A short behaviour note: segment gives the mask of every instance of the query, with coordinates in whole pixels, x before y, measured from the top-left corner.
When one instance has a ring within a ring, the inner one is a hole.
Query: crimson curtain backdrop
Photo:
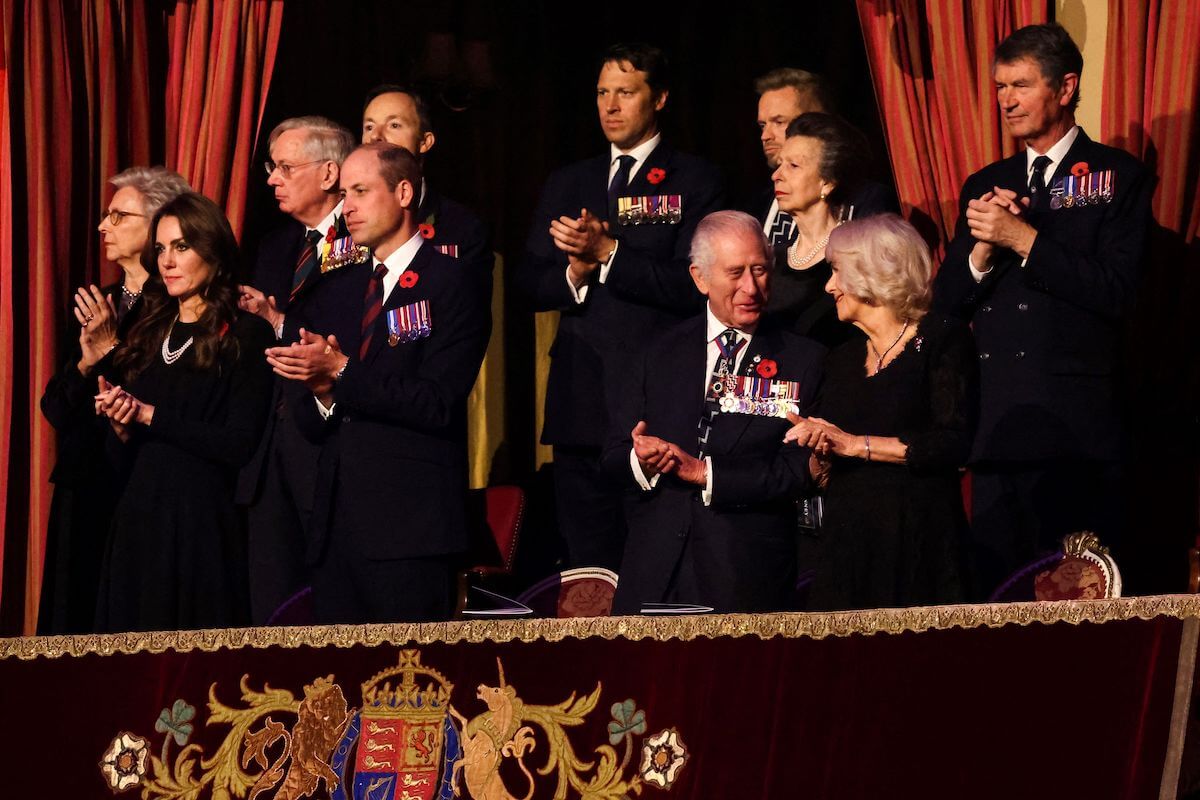
[[[6,54],[15,54],[20,68],[8,57],[3,91],[11,92],[17,112],[13,145],[4,147],[4,178],[24,187],[24,194],[3,205],[13,209],[14,235],[28,250],[15,260],[0,255],[0,333],[11,346],[1,348],[0,463],[7,477],[0,531],[5,563],[0,580],[0,626],[11,632],[33,632],[37,608],[55,448],[54,433],[38,411],[38,400],[68,343],[67,311],[73,287],[112,280],[117,274],[102,269],[94,229],[110,194],[106,179],[128,166],[163,163],[225,207],[235,231],[240,233],[245,214],[247,182],[282,22],[283,0],[178,0],[169,4],[147,0],[2,0]]]

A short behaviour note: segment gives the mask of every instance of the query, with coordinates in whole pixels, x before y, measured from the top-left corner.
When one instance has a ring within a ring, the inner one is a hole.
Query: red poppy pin
[[[763,378],[770,378],[775,376],[778,371],[777,362],[771,359],[765,359],[757,364],[756,371],[759,376]]]
[[[400,277],[398,281],[399,285],[404,288],[411,288],[418,284],[419,278],[419,274],[411,269],[405,271]]]
[[[1089,163],[1082,161],[1076,163],[1072,166],[1070,171],[1073,176],[1080,177],[1086,175],[1090,172]]]
[[[422,238],[427,239],[432,239],[435,235],[435,229],[433,225],[428,223],[421,223],[418,229]]]
[[[330,226],[325,237],[325,242],[330,243],[334,242],[336,238],[337,232],[336,226]]]
[[[229,329],[229,322],[224,322],[221,327],[218,333],[218,338],[223,339]]]
[[[667,174],[665,170],[661,168],[654,168],[649,170],[646,177],[648,182],[654,185],[661,183],[665,179]]]

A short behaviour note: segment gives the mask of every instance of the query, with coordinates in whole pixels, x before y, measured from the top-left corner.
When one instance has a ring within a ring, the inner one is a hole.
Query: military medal
[[[435,249],[444,254],[455,258],[459,258],[459,249],[458,245],[450,244],[444,244],[442,245],[435,245]]]
[[[320,268],[322,274],[350,264],[356,264],[365,262],[371,256],[368,248],[364,246],[356,246],[349,235],[336,240],[329,244],[324,256],[321,261]]]
[[[427,337],[431,334],[432,327],[429,300],[423,300],[386,311],[386,319],[388,331],[388,344],[394,347],[403,342],[410,342]]]
[[[1111,202],[1114,196],[1115,173],[1112,169],[1095,172],[1074,172],[1055,181],[1051,193],[1050,207],[1054,209],[1092,206]]]

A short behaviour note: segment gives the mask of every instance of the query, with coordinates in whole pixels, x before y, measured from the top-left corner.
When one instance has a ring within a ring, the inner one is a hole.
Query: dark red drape
[[[1024,25],[1046,22],[1048,4],[1043,0],[993,0],[979,3],[909,0],[858,0],[859,15],[901,206],[904,213],[934,247],[938,256],[952,234],[957,215],[958,192],[967,176],[984,165],[1014,152],[1015,142],[1002,130],[992,88],[991,65],[996,45],[1012,31]]]
[[[34,630],[51,487],[48,480],[55,456],[54,433],[37,408],[40,395],[74,333],[66,316],[71,290],[82,283],[112,280],[117,274],[101,264],[94,225],[109,196],[108,177],[131,165],[163,163],[181,172],[198,189],[225,205],[236,232],[242,227],[251,160],[284,12],[282,0],[181,0],[169,5],[136,0],[93,0],[81,4],[62,0],[2,0],[6,31],[21,45],[10,56],[21,61],[21,81],[6,69],[3,90],[22,100],[18,121],[23,133],[24,196],[16,198],[28,250],[0,263],[0,333],[12,346],[3,349],[0,463],[8,480],[0,506],[0,544],[4,549],[9,586],[0,586],[0,619],[11,632]],[[14,570],[14,559],[24,562],[24,570]]]

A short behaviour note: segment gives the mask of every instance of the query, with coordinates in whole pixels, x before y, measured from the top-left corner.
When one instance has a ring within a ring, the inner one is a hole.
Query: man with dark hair
[[[435,146],[436,139],[431,111],[424,97],[411,87],[384,83],[368,92],[363,105],[361,138],[363,143],[385,141],[407,149],[423,164],[427,153]],[[416,216],[422,233],[434,247],[477,268],[482,277],[490,281],[493,259],[486,226],[479,217],[465,206],[432,190],[424,178],[419,183]]]
[[[326,275],[303,309],[299,342],[268,350],[268,360],[279,375],[306,388],[291,408],[302,431],[322,448],[307,553],[313,572],[313,604],[318,620],[324,624],[446,620],[453,610],[455,558],[466,550],[466,402],[491,334],[488,307],[476,277],[422,238],[415,211],[421,170],[415,157],[404,148],[381,142],[358,147],[343,164],[346,221],[358,249],[352,259]]]
[[[555,171],[545,183],[517,275],[518,287],[535,309],[561,311],[558,333],[552,349],[542,441],[554,447],[555,490],[559,524],[571,566],[597,565],[615,569],[619,564],[625,536],[621,491],[600,472],[600,458],[616,384],[641,349],[674,321],[698,309],[702,301],[688,274],[688,247],[697,222],[723,204],[722,180],[716,168],[698,158],[673,150],[662,140],[657,119],[668,101],[667,60],[659,49],[641,43],[611,47],[602,58],[595,93],[600,125],[609,145],[606,154]]]
[[[758,95],[758,123],[763,151],[769,169],[773,172],[780,166],[779,154],[786,139],[788,126],[801,115],[810,112],[834,113],[832,93],[826,81],[820,76],[804,70],[792,68],[777,68],[756,79],[755,90]],[[771,182],[746,205],[746,210],[756,216],[762,224],[773,248],[791,243],[795,236],[794,222],[789,215],[780,213]],[[846,213],[858,217],[899,210],[893,193],[881,184],[873,181],[861,181],[852,191],[845,205]]]
[[[269,157],[264,166],[280,210],[291,218],[285,224],[262,237],[250,281],[240,287],[239,307],[266,319],[282,339],[288,314],[296,312],[323,276],[322,265],[328,255],[350,239],[341,213],[340,166],[355,145],[353,135],[342,126],[323,117],[307,116],[282,120],[269,136]],[[303,530],[311,510],[318,451],[301,436],[288,412],[287,386],[277,381],[272,410],[256,455],[240,474],[236,500],[248,508],[248,552],[251,574],[251,608],[253,624],[264,625],[276,609],[309,583],[303,560]]]
[[[1085,529],[1097,532],[1105,542],[1115,542],[1122,528],[1121,484],[1122,429],[1115,383],[1122,321],[1134,302],[1150,208],[1151,182],[1141,163],[1123,151],[1092,142],[1074,120],[1083,57],[1067,33],[1059,25],[1036,25],[1017,30],[998,47],[993,73],[1001,114],[1010,133],[1024,142],[1024,151],[988,166],[968,178],[962,190],[957,230],[934,284],[936,308],[972,322],[981,366],[981,414],[972,454],[972,538],[976,596],[986,598],[1008,574],[1056,546],[1065,534]]]
[[[621,566],[613,612],[635,614],[649,603],[699,604],[723,612],[765,612],[785,609],[793,599],[797,575],[795,496],[809,486],[809,450],[782,441],[790,425],[785,414],[809,414],[817,395],[824,349],[812,341],[763,322],[771,284],[773,254],[754,217],[737,211],[720,211],[705,217],[693,236],[690,277],[707,300],[705,311],[661,333],[618,379],[622,387],[604,455],[605,469],[631,492],[630,533]]]

